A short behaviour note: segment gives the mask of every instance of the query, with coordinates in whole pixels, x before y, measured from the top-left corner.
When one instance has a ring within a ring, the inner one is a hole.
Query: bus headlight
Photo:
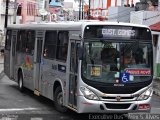
[[[144,100],[148,99],[151,95],[153,91],[152,87],[150,88],[140,95],[137,100]]]
[[[80,89],[81,91],[85,97],[86,98],[92,100],[99,100],[98,96],[90,90],[89,89],[85,87],[81,87]]]

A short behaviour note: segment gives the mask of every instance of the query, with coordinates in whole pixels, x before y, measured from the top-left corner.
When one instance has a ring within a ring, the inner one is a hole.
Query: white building
[[[108,16],[107,16],[109,21],[124,22],[130,22],[130,12],[136,10],[134,8],[128,7],[124,7],[118,6],[120,7],[109,7],[108,12]]]
[[[0,30],[4,30],[5,16],[6,2],[6,0],[0,0]],[[13,22],[14,7],[14,3],[13,0],[9,3],[8,16],[8,24],[12,24]]]
[[[3,47],[4,45],[4,31],[5,17],[6,2],[6,0],[0,0],[0,50],[2,45]],[[8,15],[8,24],[13,24],[13,20],[14,8],[14,1],[12,0],[10,0],[9,4]]]
[[[130,18],[130,22],[132,23],[141,24],[149,26],[152,31],[153,36],[154,54],[153,56],[154,60],[154,77],[156,78],[160,78],[160,9],[153,9],[151,10],[153,11],[149,11],[151,9],[146,10],[148,11],[138,11],[131,12]],[[158,8],[160,8],[160,0],[159,0],[159,4]],[[154,6],[151,6],[152,9]],[[157,8],[157,6],[155,7]]]

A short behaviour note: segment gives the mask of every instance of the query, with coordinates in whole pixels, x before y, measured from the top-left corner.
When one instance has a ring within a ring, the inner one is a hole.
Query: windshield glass
[[[134,83],[141,82],[149,80],[151,80],[151,76],[152,50],[152,44],[141,43],[135,42],[125,43],[119,42],[97,41],[90,41],[84,43],[84,51],[82,63],[82,76],[84,80],[95,81],[105,83]]]

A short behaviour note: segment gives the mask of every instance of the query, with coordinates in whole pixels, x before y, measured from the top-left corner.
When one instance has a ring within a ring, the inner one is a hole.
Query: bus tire
[[[63,105],[63,94],[62,90],[60,86],[58,86],[55,91],[54,96],[55,94],[55,100],[54,98],[55,101],[54,102],[56,110],[63,113],[67,112],[67,108],[64,106]]]
[[[24,90],[23,81],[23,76],[21,71],[18,75],[18,87],[21,92],[25,91]]]

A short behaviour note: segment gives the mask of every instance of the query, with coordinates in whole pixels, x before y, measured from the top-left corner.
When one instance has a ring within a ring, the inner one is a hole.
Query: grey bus
[[[22,91],[24,87],[34,91],[34,94],[43,96],[54,101],[55,107],[58,111],[65,112],[68,108],[78,113],[116,113],[145,112],[150,112],[151,107],[150,103],[153,90],[152,91],[153,68],[153,60],[152,37],[150,29],[147,26],[126,23],[108,22],[102,22],[94,21],[90,22],[84,21],[79,22],[68,22],[46,23],[11,25],[7,28],[4,59],[4,72],[9,78],[17,82],[20,90]]]

